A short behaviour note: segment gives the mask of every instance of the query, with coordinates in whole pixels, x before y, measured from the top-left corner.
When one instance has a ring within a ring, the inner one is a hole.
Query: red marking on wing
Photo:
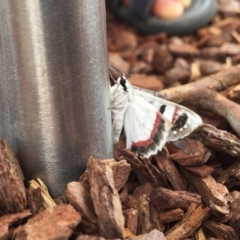
[[[153,128],[150,135],[148,139],[136,142],[132,142],[132,146],[138,147],[142,147],[150,145],[151,141],[151,140],[154,136],[158,129],[160,123],[162,119],[160,114],[158,111],[156,114],[156,117]]]
[[[172,123],[174,124],[179,116],[178,111],[179,113],[179,110],[176,106],[175,108],[172,119]]]

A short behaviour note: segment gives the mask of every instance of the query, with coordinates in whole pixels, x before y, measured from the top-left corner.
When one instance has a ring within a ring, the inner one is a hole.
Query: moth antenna
[[[109,68],[111,68],[115,71],[121,74],[120,81],[118,84],[117,79],[114,79],[111,73],[109,72],[110,75],[115,84],[117,83],[119,87],[120,86],[122,86],[125,92],[127,92],[126,80],[126,76],[124,72],[121,71],[115,67],[111,65],[109,65]],[[118,87],[115,89],[117,90]]]
[[[126,77],[124,72],[123,72],[114,66],[113,65],[109,65],[109,69],[110,68],[122,75],[122,77]],[[113,78],[112,74],[110,74],[111,77],[114,82],[116,82],[116,79]]]
[[[112,65],[109,65],[109,67],[113,69],[115,71],[121,74],[122,74],[122,70],[121,72],[119,69]]]
[[[110,79],[111,85],[113,80],[114,85],[117,81],[112,75],[110,71],[109,70]],[[112,81],[111,82],[111,80],[112,80]]]

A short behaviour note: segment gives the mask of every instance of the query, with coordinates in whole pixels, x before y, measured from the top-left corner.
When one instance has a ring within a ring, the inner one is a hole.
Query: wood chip
[[[198,205],[193,203],[189,206],[188,210],[181,221],[179,222],[166,233],[166,240],[177,240],[185,238],[191,235],[202,223],[204,219],[207,215],[209,211],[209,208],[205,207],[204,208],[202,204]]]
[[[155,91],[159,91],[163,89],[164,85],[163,82],[163,78],[162,78],[159,76],[154,75],[150,75],[146,76],[145,74],[134,74],[129,80],[133,85],[142,88],[144,88]]]
[[[204,229],[211,232],[216,236],[213,237],[221,238],[219,239],[223,238],[227,240],[239,240],[239,238],[231,227],[226,225],[222,223],[215,222],[208,220],[203,223],[203,229]]]
[[[88,179],[90,184],[90,193],[93,203],[94,209],[98,218],[98,222],[101,233],[101,235],[107,238],[124,238],[124,219],[122,211],[122,208],[118,193],[114,185],[114,178],[112,168],[106,163],[97,159],[90,157],[87,164],[88,175]]]
[[[195,175],[184,169],[182,169],[184,176],[188,179],[190,184],[196,189],[198,193],[202,198],[205,203],[212,211],[217,212],[224,215],[227,218],[229,218],[230,209],[229,208],[230,203],[232,199],[227,189],[224,185],[221,184],[216,182],[214,178],[210,175],[204,178],[198,177],[200,176]]]
[[[155,50],[152,62],[152,66],[160,73],[162,73],[169,69],[170,69],[173,64],[173,58],[171,54],[167,48],[165,47],[167,46],[162,46],[155,49]],[[164,61],[161,60],[165,59],[164,60]]]
[[[56,206],[56,204],[52,198],[49,194],[48,190],[46,186],[41,180],[42,179],[37,178],[36,180],[34,179],[29,181],[29,189],[34,189],[32,190],[40,189],[40,193],[42,197],[43,203],[42,201],[42,205],[45,207],[43,208],[49,208],[55,206]]]
[[[178,208],[174,209],[166,210],[160,210],[158,211],[159,217],[159,221],[162,223],[168,223],[182,220],[182,219],[184,215],[184,211],[182,209]]]
[[[234,135],[226,131],[220,130],[216,128],[213,126],[204,124],[198,128],[199,132],[198,132],[202,138],[202,143],[203,141],[205,145],[217,150],[228,154],[232,156],[239,156],[240,154],[240,139],[238,138]]]
[[[240,192],[238,191],[233,191],[231,194],[232,198],[231,209],[231,217],[229,221],[229,224],[234,230],[238,237],[239,235],[240,237],[240,227],[239,229],[240,223],[240,200],[239,202],[240,196]]]
[[[25,209],[27,205],[26,194],[24,184],[24,177],[18,161],[14,155],[12,151],[8,146],[4,140],[0,139],[0,190],[1,188],[0,195],[0,214],[7,213],[15,213],[21,211]]]
[[[126,228],[134,235],[138,234],[137,233],[138,227],[138,211],[135,209],[132,208],[128,209],[124,211],[125,223],[125,228]]]
[[[33,215],[34,215],[46,208],[43,205],[44,200],[42,196],[42,193],[40,188],[36,188],[38,189],[28,189],[26,190],[28,203],[30,209]]]
[[[140,232],[142,234],[150,232],[153,228],[152,224],[150,220],[149,202],[149,197],[147,195],[143,195],[139,197],[138,202],[137,209],[139,217]]]
[[[164,148],[164,149],[155,156],[154,155],[154,160],[155,160],[158,167],[162,173],[165,177],[165,178],[171,185],[174,190],[183,191],[187,190],[186,189],[181,177],[180,176],[178,171],[175,166],[173,162],[170,158],[169,152],[168,152],[167,148]]]
[[[23,210],[25,211],[13,214],[7,214],[3,216],[0,217],[0,238],[1,240],[8,239],[12,239],[12,226],[15,225],[15,227],[20,224],[22,220],[26,219],[27,217],[31,216],[31,214],[30,210]]]
[[[182,166],[188,166],[201,165],[207,162],[211,155],[211,152],[199,141],[192,140],[187,138],[183,138],[185,139],[180,139],[176,141],[173,144],[178,148],[177,152],[175,149],[175,152],[171,152],[170,158],[178,163]]]
[[[199,50],[194,46],[189,44],[169,44],[168,48],[172,54],[173,54],[178,57],[182,57],[197,56],[199,54]]]
[[[173,68],[167,71],[166,72],[164,76],[165,76],[164,81],[167,86],[174,84],[176,82],[180,82],[182,84],[187,83],[189,81],[190,77],[190,71],[187,69],[181,68],[177,67],[179,68]]]
[[[149,182],[153,187],[157,187],[162,186],[164,187],[169,186],[164,175],[160,172],[158,168],[152,164],[151,163],[148,159],[144,159],[144,158],[140,156],[138,157],[132,152],[131,151],[126,149],[122,149],[121,152],[129,163],[131,164],[133,170],[137,173],[141,173]]]
[[[54,239],[69,239],[69,238],[73,232],[73,230],[81,220],[80,214],[70,205],[64,205],[58,205],[54,207],[46,209],[32,217],[25,225],[18,227],[14,233],[14,239],[18,240],[35,239],[33,240]]]
[[[163,209],[180,208],[185,210],[189,208],[190,203],[194,203],[198,204],[201,203],[201,197],[197,194],[190,193],[185,191],[173,191],[168,189],[160,188],[156,188],[151,192],[150,196],[150,200],[156,208]]]
[[[113,174],[114,185],[117,191],[118,191],[124,186],[128,179],[129,173],[130,175],[131,168],[130,164],[125,160],[118,161],[118,162],[113,159],[107,159],[105,160],[101,160],[101,162],[110,166],[112,170]]]
[[[207,165],[203,165],[201,166],[197,166],[185,167],[186,169],[195,174],[201,177],[206,177],[210,175],[214,170],[215,169],[211,166]]]
[[[86,184],[78,182],[71,182],[67,184],[67,189],[66,187],[65,195],[70,204],[81,214],[83,220],[88,222],[89,224],[93,224],[95,225],[97,221],[97,217],[94,211],[92,200],[90,194],[90,187]]]

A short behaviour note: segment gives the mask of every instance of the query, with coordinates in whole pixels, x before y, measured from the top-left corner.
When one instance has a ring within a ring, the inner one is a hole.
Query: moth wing
[[[115,85],[110,88],[111,105],[112,125],[113,142],[115,145],[118,141],[123,127],[124,121],[124,115],[126,110],[128,106],[128,102],[127,93],[123,91],[122,87],[118,85]]]
[[[188,135],[195,129],[200,125],[202,124],[202,120],[200,116],[191,110],[183,106],[166,100],[155,96],[151,94],[148,92],[136,89],[134,89],[134,94],[143,98],[156,108],[163,116],[169,124],[169,132],[168,136],[167,141],[174,141],[180,138],[182,138]]]
[[[113,109],[112,111],[112,129],[113,139],[113,143],[116,144],[119,140],[120,135],[123,127],[124,121],[124,112],[114,113]]]
[[[127,108],[125,112],[124,121],[124,129],[126,137],[126,147],[130,149],[134,152],[140,152],[143,156],[148,158],[151,155],[153,155],[160,151],[165,144],[167,140],[168,135],[167,128],[167,124],[165,120],[162,116],[160,112],[150,103],[140,96],[135,96],[135,94],[129,103]]]

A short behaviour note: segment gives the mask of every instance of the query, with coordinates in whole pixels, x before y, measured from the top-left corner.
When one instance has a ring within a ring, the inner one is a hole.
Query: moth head
[[[116,71],[122,75],[116,79],[114,79],[111,73],[110,71],[111,80],[112,79],[115,85],[116,84],[117,84],[122,87],[124,91],[127,91],[129,83],[127,79],[125,74],[116,68],[112,66],[109,67],[111,68],[115,71]]]

